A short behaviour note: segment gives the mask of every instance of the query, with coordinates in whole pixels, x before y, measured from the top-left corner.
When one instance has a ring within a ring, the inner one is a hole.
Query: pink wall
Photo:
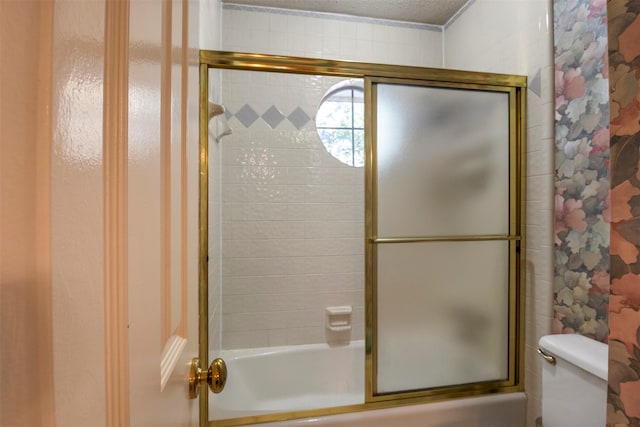
[[[49,129],[50,85],[52,6],[51,2],[21,2],[1,1],[0,6],[0,118],[0,364],[0,426],[54,426],[54,410],[52,360],[50,256],[50,140]]]

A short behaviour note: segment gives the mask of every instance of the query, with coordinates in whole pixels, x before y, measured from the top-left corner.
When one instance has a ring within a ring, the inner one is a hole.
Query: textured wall
[[[554,22],[556,114],[555,226],[554,234],[555,246],[554,309],[553,333],[578,333],[606,342],[608,330],[607,315],[609,291],[609,130],[608,90],[606,5],[604,0],[555,0],[554,5]]]
[[[638,166],[640,159],[640,1],[615,1],[608,2],[609,32],[609,61],[611,112],[611,286],[609,313],[609,388],[607,426],[640,426],[640,264],[638,259],[640,243],[640,175]]]

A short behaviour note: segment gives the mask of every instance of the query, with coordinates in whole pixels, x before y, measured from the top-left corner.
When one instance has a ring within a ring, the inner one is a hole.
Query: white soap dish
[[[326,314],[326,328],[333,332],[346,332],[351,330],[352,306],[331,306],[325,308]]]

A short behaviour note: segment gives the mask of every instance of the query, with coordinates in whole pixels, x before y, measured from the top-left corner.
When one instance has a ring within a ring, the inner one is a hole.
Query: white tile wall
[[[234,133],[212,148],[211,168],[221,173],[219,181],[212,172],[211,194],[212,220],[210,275],[210,321],[211,339],[226,348],[233,348],[321,342],[342,337],[327,336],[324,325],[324,307],[328,305],[350,305],[354,306],[352,339],[362,339],[364,331],[363,177],[361,169],[344,166],[331,157],[321,145],[312,122],[299,131],[286,119],[273,130],[260,118],[248,129],[234,118],[229,121]],[[273,9],[226,6],[222,11],[222,50],[363,61],[407,65],[440,67],[442,63],[442,28],[312,13],[284,14]],[[260,115],[274,104],[285,116],[299,106],[312,117],[325,91],[342,79],[269,73],[224,71],[221,98],[229,111],[236,112],[247,103]],[[222,220],[214,213],[221,209]]]
[[[324,149],[316,132],[313,120],[298,130],[286,119],[273,129],[260,118],[247,127],[234,117],[228,121],[235,133],[223,139],[219,146],[222,162],[221,225],[222,247],[221,257],[222,299],[222,348],[238,348],[313,343],[344,339],[345,335],[333,335],[325,330],[325,306],[350,304],[354,309],[351,339],[362,339],[364,335],[364,230],[363,169],[341,164]],[[342,78],[231,71],[223,71],[222,99],[229,111],[236,112],[247,103],[260,115],[274,105],[285,117],[298,107],[310,116],[314,115],[325,92]]]
[[[527,272],[525,384],[528,400],[527,427],[533,427],[541,411],[541,359],[536,355],[537,341],[541,336],[551,333],[552,309],[552,218],[554,129],[552,4],[551,0],[477,0],[445,30],[445,67],[459,69],[528,75],[530,82],[539,71],[542,83],[540,96],[528,90],[527,171],[527,191],[526,196]]]
[[[275,9],[226,5],[223,11],[224,30],[222,40],[224,50],[294,56],[350,60],[367,62],[435,67],[442,67],[442,31],[441,27],[341,16],[308,12],[279,12]]]

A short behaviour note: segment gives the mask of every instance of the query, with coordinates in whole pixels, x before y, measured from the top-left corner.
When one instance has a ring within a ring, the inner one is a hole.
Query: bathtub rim
[[[496,395],[487,395],[462,399],[456,399],[428,404],[407,405],[368,411],[353,412],[323,417],[315,417],[295,420],[277,421],[267,426],[282,427],[289,427],[313,425],[320,427],[332,427],[350,425],[376,427],[387,426],[391,420],[395,426],[401,420],[402,425],[432,427],[440,425],[439,415],[452,412],[456,414],[456,426],[460,427],[461,422],[467,422],[472,419],[478,421],[478,416],[484,421],[496,421],[494,420],[486,420],[485,417],[492,417],[496,410],[500,409],[500,418],[507,417],[511,422],[508,427],[523,427],[526,421],[526,405],[528,398],[525,392],[512,393]],[[425,426],[423,420],[436,418],[435,422]],[[521,422],[513,423],[513,416],[520,418]],[[461,412],[468,416],[463,420],[459,418]],[[505,427],[506,424],[490,424],[496,426]],[[420,419],[419,423],[415,425],[416,417]]]
[[[296,420],[362,412],[433,403],[442,403],[474,398],[491,397],[500,395],[519,394],[524,394],[524,390],[515,385],[511,391],[503,387],[489,391],[485,389],[477,390],[470,390],[467,384],[464,391],[443,395],[409,397],[402,399],[397,398],[370,402],[365,402],[361,404],[348,405],[306,410],[301,410],[243,417],[214,420],[208,420],[208,427],[230,427]]]
[[[312,409],[303,409],[288,411],[221,419],[211,419],[214,413],[209,413],[210,418],[208,422],[208,427],[231,427],[314,418],[392,408],[433,403],[441,403],[463,399],[472,398],[489,397],[524,392],[524,385],[522,381],[517,384],[504,387],[505,380],[491,381],[468,384],[460,384],[447,387],[440,387],[434,388],[434,394],[425,394],[425,390],[403,392],[402,398],[396,393],[380,394],[376,400],[366,401],[366,392],[363,396],[363,403]],[[250,352],[244,357],[240,355],[240,359],[249,358],[262,355],[271,355],[279,349],[289,352],[299,351],[291,346],[282,346],[280,347],[264,347],[253,349],[243,349],[225,350],[229,352]],[[304,344],[299,347],[313,347],[332,348],[325,343]],[[356,347],[364,341],[356,340],[342,347]],[[208,399],[209,404],[213,401]],[[207,412],[211,412],[212,408]]]
[[[254,357],[267,356],[277,353],[297,353],[309,350],[328,350],[354,348],[355,349],[362,349],[364,355],[365,347],[365,342],[363,338],[359,340],[352,340],[345,344],[333,345],[326,343],[316,343],[295,345],[291,345],[264,347],[229,349],[224,349],[216,353],[228,360],[241,360]]]
[[[492,396],[496,394],[492,388],[499,380],[490,380],[482,382],[454,384],[446,387],[440,386],[433,387],[432,399],[423,400],[418,398],[424,396],[425,389],[421,389],[415,392],[414,398],[398,405],[366,405],[375,401],[367,402],[364,390],[359,390],[357,394],[359,398],[348,401],[340,402],[330,406],[304,407],[293,406],[285,409],[264,409],[254,411],[237,409],[228,407],[220,400],[216,405],[216,399],[209,397],[210,421],[222,421],[239,420],[228,425],[244,425],[250,420],[260,419],[270,415],[281,414],[286,415],[303,413],[312,416],[323,416],[325,410],[336,408],[337,413],[352,412],[359,412],[397,406],[406,406],[424,403],[441,402],[453,399],[476,397],[484,395]],[[229,368],[235,363],[260,359],[266,357],[292,356],[296,358],[309,352],[319,357],[317,365],[327,362],[327,358],[336,351],[349,352],[364,353],[365,340],[354,340],[340,345],[331,345],[327,343],[316,343],[286,346],[228,349],[215,353],[226,360]],[[449,393],[445,395],[439,393],[444,387],[448,390],[466,391],[472,385],[477,393],[470,394],[461,392],[454,394]],[[394,400],[398,393],[392,392],[378,396],[389,398],[378,400],[388,402]],[[271,388],[269,379],[259,383],[264,387]],[[229,397],[235,397],[241,400],[245,399],[240,395],[236,395],[237,391]],[[226,409],[237,414],[225,413]],[[310,373],[314,379],[317,373]],[[244,367],[234,367],[243,371]],[[219,418],[220,410],[224,415]],[[362,365],[355,369],[364,369]],[[262,376],[256,372],[252,375]],[[214,357],[214,351],[209,356]],[[289,363],[296,364],[291,359]],[[367,378],[362,378],[358,381],[363,381]],[[278,396],[278,390],[274,390]],[[407,393],[413,393],[410,389]],[[273,422],[269,420],[262,422]],[[253,399],[247,396],[249,400]]]

